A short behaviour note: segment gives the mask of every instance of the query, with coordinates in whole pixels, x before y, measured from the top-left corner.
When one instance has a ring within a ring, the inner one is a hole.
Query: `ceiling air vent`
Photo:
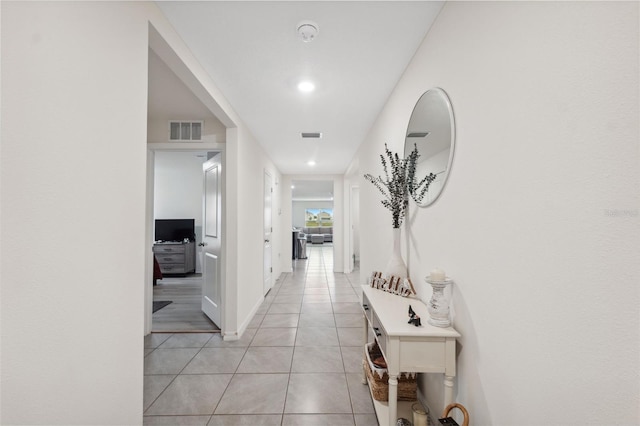
[[[406,135],[409,138],[420,138],[425,137],[431,132],[412,132]]]
[[[315,138],[317,139],[322,138],[322,133],[318,132],[302,132],[301,134],[302,138]]]
[[[202,137],[203,121],[169,121],[169,142],[175,142],[202,141]]]

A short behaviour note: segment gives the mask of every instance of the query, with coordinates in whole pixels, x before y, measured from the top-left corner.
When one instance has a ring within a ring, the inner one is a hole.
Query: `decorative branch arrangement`
[[[415,174],[417,161],[420,155],[415,144],[409,157],[401,159],[397,153],[393,154],[385,143],[385,153],[387,160],[384,155],[380,155],[381,161],[385,175],[385,179],[368,174],[364,175],[365,179],[372,183],[384,196],[381,202],[383,206],[391,211],[393,228],[400,228],[404,220],[408,207],[409,195],[417,202],[421,202],[428,190],[429,186],[435,179],[436,175],[431,173],[417,183]]]
[[[407,181],[408,191],[416,203],[421,203],[428,190],[431,183],[436,179],[436,174],[430,173],[417,183],[416,182],[416,174],[415,176],[417,162],[420,155],[418,152],[416,144],[414,144],[414,148],[409,156],[407,165],[408,169],[407,174]]]

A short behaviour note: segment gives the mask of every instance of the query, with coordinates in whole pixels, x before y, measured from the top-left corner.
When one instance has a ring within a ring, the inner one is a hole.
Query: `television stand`
[[[187,242],[159,242],[154,244],[153,248],[153,252],[160,266],[161,271],[163,275],[180,274],[184,275],[195,272],[195,241]]]

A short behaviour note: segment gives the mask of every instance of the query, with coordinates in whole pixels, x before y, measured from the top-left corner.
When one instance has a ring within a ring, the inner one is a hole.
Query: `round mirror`
[[[455,131],[454,115],[450,101],[445,91],[439,88],[433,88],[424,93],[417,102],[410,118],[405,139],[404,155],[407,159],[416,147],[418,155],[415,170],[415,184],[424,181],[423,185],[416,185],[411,187],[411,196],[419,206],[425,207],[433,203],[442,192],[452,163],[454,149]],[[424,179],[432,174],[436,176]],[[425,190],[424,184],[428,184],[428,188]]]

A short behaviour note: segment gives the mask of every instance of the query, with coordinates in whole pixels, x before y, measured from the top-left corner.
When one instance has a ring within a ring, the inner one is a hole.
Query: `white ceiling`
[[[431,1],[256,1],[158,1],[158,5],[283,174],[343,174],[444,3]],[[310,43],[303,43],[296,33],[297,24],[304,20],[316,21],[320,29],[318,37]],[[304,94],[299,92],[296,87],[301,79],[312,79],[316,85],[315,92]],[[300,132],[323,132],[321,140],[302,140]],[[166,103],[163,107],[150,105],[150,110],[166,110]],[[311,168],[305,163],[314,159],[317,165]],[[163,96],[150,96],[150,102]]]

